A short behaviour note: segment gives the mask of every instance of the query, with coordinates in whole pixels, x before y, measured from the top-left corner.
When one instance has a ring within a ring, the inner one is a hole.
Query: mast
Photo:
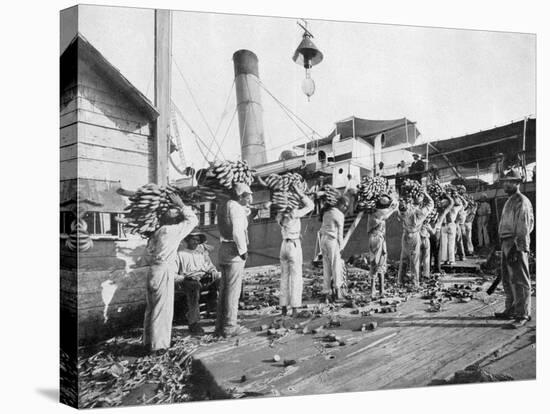
[[[168,182],[169,133],[170,120],[171,114],[171,96],[170,92],[171,84],[171,14],[170,10],[165,10],[155,9],[154,37],[154,85],[155,89],[154,98],[154,103],[160,114],[156,121],[154,130],[155,154],[155,171],[153,177],[157,184],[165,186]]]

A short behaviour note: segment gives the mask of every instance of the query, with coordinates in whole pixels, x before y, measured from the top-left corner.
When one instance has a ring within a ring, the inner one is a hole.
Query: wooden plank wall
[[[147,117],[118,91],[84,62],[80,61],[78,67],[78,80],[63,89],[60,108],[60,144],[61,182],[69,180],[86,180],[119,181],[122,187],[132,190],[155,179],[155,150],[152,125]],[[129,235],[127,240],[95,239],[93,248],[85,252],[79,252],[77,257],[61,243],[61,281],[62,313],[69,318],[78,318],[78,344],[85,344],[120,333],[121,329],[141,326],[145,307],[145,280],[149,269],[145,241],[138,236]]]

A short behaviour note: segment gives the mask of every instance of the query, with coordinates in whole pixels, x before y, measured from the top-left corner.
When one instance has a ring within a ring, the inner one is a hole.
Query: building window
[[[321,162],[325,162],[327,157],[325,151],[322,151],[322,150],[318,152],[318,161]]]
[[[86,212],[82,218],[87,226],[87,231],[91,236],[121,238],[126,238],[122,224],[115,220],[118,217],[122,217],[123,215],[119,213],[103,212]],[[61,231],[61,235],[67,235],[71,233],[71,225],[76,218],[73,212],[62,211],[60,219]]]

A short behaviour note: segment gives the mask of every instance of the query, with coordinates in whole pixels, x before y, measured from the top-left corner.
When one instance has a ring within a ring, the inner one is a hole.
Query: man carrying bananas
[[[396,200],[392,200],[388,195],[381,195],[377,201],[374,211],[368,214],[367,228],[368,244],[368,259],[369,271],[372,285],[371,292],[372,299],[376,296],[376,279],[379,278],[380,282],[380,296],[384,296],[384,276],[386,272],[387,259],[386,240],[386,220],[397,210],[398,204]]]
[[[348,209],[349,205],[347,198],[340,196],[336,201],[336,205],[325,207],[322,217],[322,224],[319,232],[321,236],[320,242],[320,246],[323,259],[323,274],[324,278],[323,293],[328,296],[331,295],[333,300],[343,298],[341,287],[343,282],[343,262],[341,256],[342,251],[344,247],[343,242],[343,238],[345,215]]]
[[[280,293],[280,302],[283,316],[287,315],[288,306],[292,307],[293,316],[295,316],[296,311],[302,304],[302,292],[303,288],[302,271],[302,264],[303,260],[301,243],[300,239],[301,235],[301,218],[311,212],[314,207],[313,201],[298,188],[293,184],[291,184],[291,190],[295,192],[301,198],[302,207],[279,212],[276,219],[281,228],[282,238],[282,242],[280,252],[281,272]]]
[[[420,247],[421,242],[420,231],[424,222],[434,207],[434,202],[424,189],[416,195],[411,202],[403,199],[399,200],[399,205],[398,214],[403,226],[402,242],[400,264],[398,275],[398,285],[403,285],[407,269],[410,265],[413,282],[415,286],[419,286],[420,278]]]
[[[478,206],[478,204],[470,198],[469,203],[469,208],[468,208],[464,226],[465,230],[465,234],[467,251],[467,255],[472,256],[474,253],[474,248],[472,238],[472,232],[473,222],[475,218]]]
[[[147,302],[144,321],[143,345],[151,351],[159,351],[170,347],[174,306],[174,281],[177,270],[177,250],[181,242],[193,229],[198,223],[198,219],[191,207],[185,206],[181,198],[173,193],[169,195],[170,201],[178,208],[172,208],[166,211],[160,218],[160,226],[149,239],[147,247],[152,260],[147,280],[146,300]]]
[[[462,185],[458,185],[457,188],[458,194],[462,202],[463,206],[459,211],[456,220],[456,252],[459,262],[463,260],[465,256],[465,232],[466,234],[465,224],[467,213],[468,203],[465,197],[466,187]]]
[[[235,183],[231,191],[231,199],[217,208],[218,227],[221,238],[219,254],[219,262],[221,273],[220,287],[217,311],[217,316],[215,332],[217,336],[234,336],[244,333],[248,330],[238,325],[237,320],[239,297],[240,297],[245,263],[248,257],[248,235],[247,231],[248,223],[248,207],[252,200],[252,193],[250,187],[243,183]]]
[[[441,239],[441,230],[444,219],[451,210],[455,203],[448,193],[442,193],[441,199],[436,207],[438,211],[436,218],[433,222],[428,225],[427,229],[430,234],[430,263],[433,262],[433,269],[435,273],[441,273],[439,252]]]
[[[455,261],[455,249],[457,228],[456,223],[457,217],[460,211],[463,207],[463,199],[451,189],[452,190],[447,190],[453,200],[453,205],[451,209],[444,218],[442,227],[441,228],[441,238],[439,256],[440,263],[451,265],[454,265]]]

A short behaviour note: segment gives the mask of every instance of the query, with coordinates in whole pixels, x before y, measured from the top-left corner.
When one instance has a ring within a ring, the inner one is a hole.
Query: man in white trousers
[[[277,222],[281,228],[282,240],[280,252],[281,271],[280,294],[280,305],[282,309],[282,315],[286,317],[289,305],[292,308],[293,316],[295,316],[297,308],[301,307],[302,303],[303,280],[302,279],[302,268],[303,260],[301,242],[301,218],[311,212],[314,208],[314,204],[312,200],[301,191],[293,186],[293,190],[300,196],[303,207],[283,212],[279,212],[277,216]]]
[[[420,233],[423,223],[434,208],[434,202],[424,189],[420,194],[418,194],[412,202],[408,202],[403,199],[400,200],[399,205],[398,214],[403,226],[402,242],[400,263],[398,275],[398,284],[403,285],[408,265],[410,266],[413,284],[419,287],[420,279],[420,256],[421,238]]]
[[[446,215],[441,228],[441,239],[439,255],[440,255],[440,263],[444,264],[453,265],[455,264],[455,255],[456,237],[457,227],[456,222],[458,214],[464,208],[462,199],[456,194],[452,196],[454,204],[452,208]]]
[[[338,299],[342,299],[343,265],[341,254],[344,247],[343,240],[345,213],[348,209],[349,205],[347,198],[341,196],[338,200],[335,206],[326,208],[322,217],[322,225],[320,231],[321,238],[320,243],[321,251],[323,258],[323,268],[324,282],[323,291],[327,296],[331,295],[333,300]]]

